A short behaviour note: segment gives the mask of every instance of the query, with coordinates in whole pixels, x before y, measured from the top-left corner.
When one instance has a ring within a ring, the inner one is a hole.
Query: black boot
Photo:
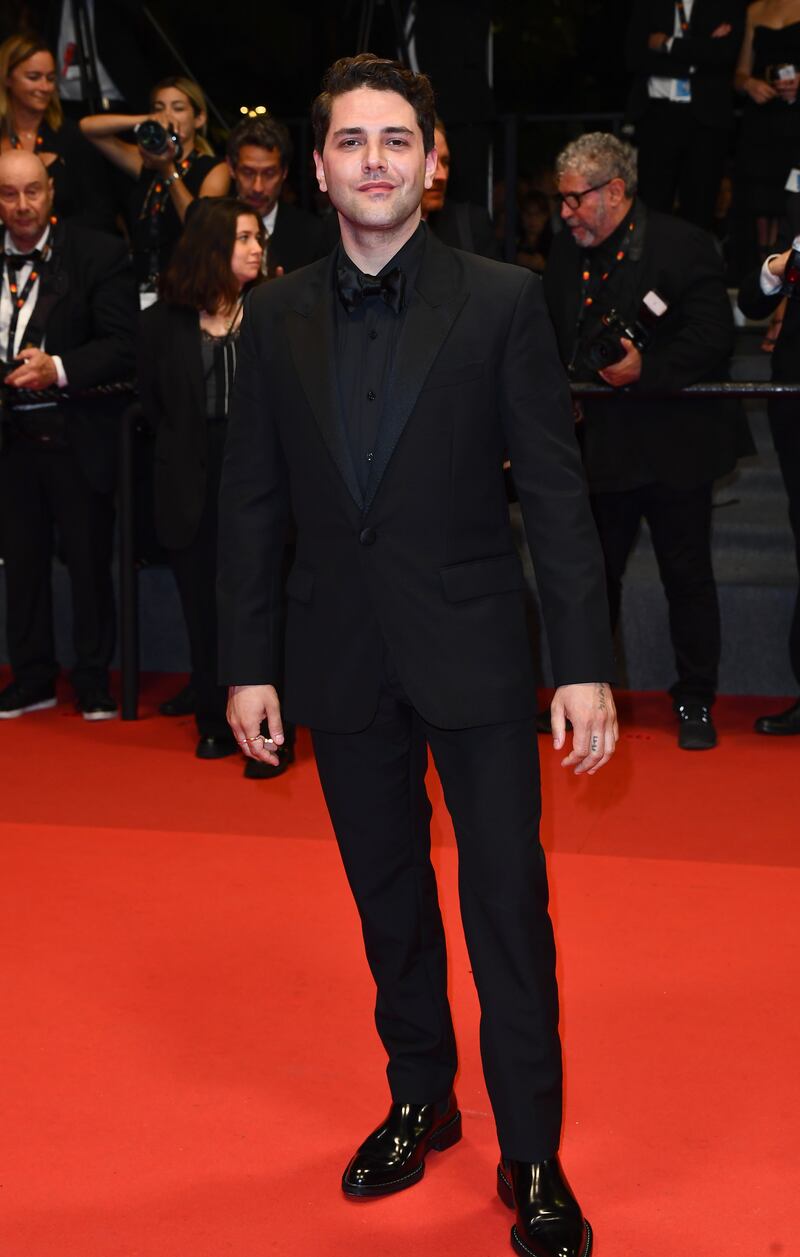
[[[497,1192],[509,1208],[516,1208],[517,1220],[511,1231],[511,1245],[521,1257],[589,1257],[592,1247],[592,1232],[564,1176],[558,1156],[540,1162],[531,1163],[501,1159],[497,1174]]]

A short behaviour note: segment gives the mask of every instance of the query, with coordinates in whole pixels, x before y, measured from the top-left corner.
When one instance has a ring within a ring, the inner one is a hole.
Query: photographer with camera
[[[564,229],[555,237],[544,278],[545,293],[563,359],[574,381],[597,381],[643,394],[665,393],[704,380],[724,378],[733,344],[733,321],[716,244],[704,230],[648,208],[637,196],[636,150],[609,134],[592,132],[567,145],[557,158],[556,175]],[[648,523],[667,601],[678,676],[670,691],[679,724],[679,745],[684,749],[708,749],[717,744],[711,709],[715,697],[720,649],[720,621],[710,542],[712,483],[754,448],[742,413],[737,403],[643,398],[587,399],[579,429],[593,508],[604,552],[612,623],[619,618],[623,574],[643,517]]]
[[[773,381],[800,382],[800,235],[796,235],[793,244],[783,252],[769,256],[760,268],[748,275],[742,283],[738,298],[739,307],[748,318],[758,319],[768,317],[787,296],[784,318],[771,360]],[[800,573],[800,410],[797,400],[771,397],[768,404],[770,428],[788,498],[789,518],[795,542],[798,569]],[[760,717],[755,722],[756,732],[769,735],[800,735],[800,698],[786,710]],[[789,650],[791,666],[800,690],[800,588],[796,599],[789,637]],[[789,196],[789,216],[795,231],[800,230],[800,207],[793,206],[798,197]]]
[[[135,271],[142,309],[157,299],[159,276],[164,272],[181,231],[186,212],[194,197],[223,195],[228,187],[227,167],[215,157],[204,135],[207,117],[205,99],[199,85],[182,76],[170,76],[157,83],[151,93],[151,114],[143,115],[98,114],[81,119],[80,129],[99,151],[135,181],[130,208],[130,227]],[[122,133],[134,132],[136,144],[121,138]]]

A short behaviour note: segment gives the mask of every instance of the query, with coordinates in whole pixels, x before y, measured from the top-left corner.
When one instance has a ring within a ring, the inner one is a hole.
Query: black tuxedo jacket
[[[277,267],[283,267],[286,273],[303,267],[320,258],[326,250],[322,238],[322,222],[313,215],[289,203],[280,202],[274,230],[268,244],[268,264],[271,275]]]
[[[511,533],[502,465],[506,448],[510,452],[538,579],[557,683],[608,679],[612,669],[603,568],[574,436],[570,400],[538,281],[526,271],[449,249],[428,233],[416,285],[409,296],[366,494],[359,490],[338,408],[334,348],[334,255],[255,291],[247,298],[220,495],[219,609],[222,682],[272,683],[280,673],[283,544],[290,512],[297,524],[296,561],[287,583],[285,709],[290,719],[329,731],[355,731],[368,725],[376,710],[386,644],[408,696],[426,720],[445,728],[471,727],[528,716],[536,695],[525,618],[523,575]]]
[[[706,125],[724,128],[733,126],[733,74],[744,32],[745,0],[695,0],[687,34],[674,40],[669,51],[654,51],[648,48],[649,35],[661,31],[671,37],[674,28],[675,0],[635,0],[627,34],[626,57],[628,69],[635,74],[628,105],[628,116],[636,122],[649,107],[648,80],[650,76],[691,78],[691,102],[678,107],[690,109],[698,121]],[[732,25],[731,34],[714,39],[711,32],[724,23]]]
[[[486,209],[468,202],[455,201],[448,198],[441,211],[429,216],[428,225],[433,232],[444,244],[499,261],[503,259],[499,243],[494,233],[492,221]]]
[[[720,257],[714,239],[701,229],[676,218],[647,209],[640,257],[632,246],[627,258],[614,268],[594,307],[594,321],[584,326],[588,333],[602,314],[615,306],[622,315],[635,318],[644,294],[655,288],[670,305],[644,354],[641,378],[627,393],[666,392],[703,381],[728,379],[728,360],[733,347],[734,325]],[[609,395],[609,399],[586,400],[581,436],[590,488],[595,491],[619,491],[637,487],[643,463],[651,472],[654,480],[678,488],[696,487],[730,471],[740,456],[754,452],[744,413],[737,402],[639,399]],[[544,277],[545,294],[564,362],[571,360],[580,307],[582,254],[566,228],[555,235]],[[634,221],[642,216],[641,201],[634,206]]]
[[[140,324],[137,375],[140,398],[148,422],[155,431],[154,501],[156,534],[160,543],[171,549],[182,549],[191,543],[197,532],[206,496],[208,447],[206,409],[199,317],[196,311],[158,302],[142,313]]]
[[[100,384],[132,379],[135,365],[135,339],[138,301],[127,249],[122,240],[66,221],[55,224],[53,241],[53,262],[43,271],[36,308],[26,331],[33,338],[34,326],[43,331],[45,352],[61,356],[71,394]],[[68,437],[90,483],[99,491],[111,491],[116,479],[118,427],[121,411],[130,399],[77,397],[64,407]]]

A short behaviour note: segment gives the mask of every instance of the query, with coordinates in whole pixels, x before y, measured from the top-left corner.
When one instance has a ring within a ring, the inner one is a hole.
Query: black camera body
[[[155,119],[147,119],[135,128],[135,133],[138,145],[148,154],[152,156],[162,156],[166,154],[171,143],[175,149],[176,160],[182,156],[182,147],[177,134],[173,129],[169,130]]]
[[[596,374],[622,360],[626,352],[621,343],[622,338],[629,340],[641,352],[645,352],[659,321],[669,308],[667,302],[655,289],[651,289],[643,297],[635,319],[628,319],[613,308],[601,317],[600,327],[583,344],[576,365],[584,373]]]

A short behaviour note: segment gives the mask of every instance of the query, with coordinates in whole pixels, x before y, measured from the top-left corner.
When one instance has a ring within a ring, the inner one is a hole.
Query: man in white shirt
[[[628,29],[626,52],[627,67],[635,73],[627,113],[636,126],[640,196],[650,208],[672,213],[677,199],[681,216],[709,230],[712,226],[717,195],[733,122],[732,76],[743,33],[743,3],[739,0],[636,0]]]
[[[38,156],[14,150],[0,156],[0,222],[3,226],[0,259],[0,356],[4,360],[2,398],[2,448],[0,452],[0,525],[5,563],[6,637],[14,681],[0,693],[0,719],[54,706],[58,667],[54,648],[50,586],[54,531],[69,572],[72,592],[75,661],[71,676],[78,708],[86,719],[97,720],[116,716],[116,706],[108,691],[108,673],[114,642],[114,602],[110,568],[113,536],[113,501],[118,403],[81,396],[97,385],[131,377],[133,371],[136,299],[126,248],[118,239],[52,217],[52,182]]]

